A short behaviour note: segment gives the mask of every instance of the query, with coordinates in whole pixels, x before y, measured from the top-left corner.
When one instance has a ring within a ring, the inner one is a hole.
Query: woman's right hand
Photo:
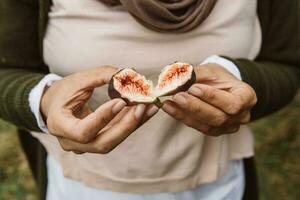
[[[135,130],[155,114],[159,109],[154,105],[146,106],[142,104],[128,107],[122,99],[114,99],[105,103],[93,111],[86,104],[93,92],[94,88],[102,86],[108,83],[115,72],[116,74],[117,68],[106,66],[88,70],[82,71],[66,77],[61,80],[56,82],[44,92],[41,102],[41,112],[46,120],[48,129],[51,134],[57,137],[63,149],[67,151],[72,151],[76,153],[83,153],[87,152],[104,154],[109,152],[124,140]]]

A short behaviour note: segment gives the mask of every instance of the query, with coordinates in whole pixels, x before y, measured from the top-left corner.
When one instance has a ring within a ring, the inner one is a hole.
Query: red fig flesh
[[[153,92],[153,85],[152,81],[147,80],[146,78],[138,73],[132,69],[128,68],[124,68],[115,74],[110,82],[109,89],[109,96],[112,98],[122,98],[127,101],[131,102],[142,103],[150,103],[155,101],[156,100],[156,96],[152,96]]]
[[[193,66],[187,63],[176,62],[176,63],[167,66],[163,68],[159,76],[158,83],[155,90],[156,96],[165,96],[176,93],[176,92],[183,91],[187,90],[195,81],[195,75]]]

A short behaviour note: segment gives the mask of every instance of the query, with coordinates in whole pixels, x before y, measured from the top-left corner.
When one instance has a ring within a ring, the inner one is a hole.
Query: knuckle
[[[67,145],[63,145],[65,144],[60,143],[61,148],[65,151],[67,152],[71,151],[71,148]]]
[[[203,90],[203,94],[202,94],[204,99],[209,100],[211,100],[215,98],[215,89],[213,88],[208,88],[210,89],[203,87],[202,90]]]
[[[92,138],[88,137],[88,133],[87,135],[85,129],[81,128],[78,128],[78,130],[76,132],[75,140],[80,143],[85,144],[91,141],[91,139]]]
[[[132,124],[124,126],[123,130],[121,131],[120,132],[127,135],[128,134],[130,134],[134,129],[135,131],[136,126],[137,128],[139,124],[136,122],[133,124]]]
[[[184,122],[186,126],[193,128],[194,126],[194,124],[192,120],[187,120]]]
[[[246,84],[246,86],[245,86],[247,90],[249,95],[248,96],[249,102],[248,100],[250,107],[254,106],[257,102],[257,97],[256,93],[252,87],[250,85]]]
[[[185,118],[183,114],[184,113],[178,112],[174,112],[173,117],[178,120],[181,121],[183,121]]]
[[[110,116],[105,114],[104,114],[100,116],[100,122],[103,126],[104,125],[108,124],[111,120]]]
[[[197,129],[198,130],[202,133],[207,135],[211,135],[209,134],[214,131],[215,127],[205,124],[201,123],[199,125],[198,123],[196,127]]]
[[[47,126],[50,133],[56,133],[57,131],[57,127],[58,123],[56,122],[57,120],[57,118],[51,116],[53,115],[49,115],[47,119]]]
[[[252,97],[252,100],[250,104],[252,107],[257,104],[257,96],[255,92],[252,93],[254,93]]]
[[[209,135],[209,134],[212,130],[212,127],[208,126],[200,126],[199,129],[202,133]]]
[[[78,151],[72,151],[73,153],[77,154],[81,155],[79,154],[84,154],[84,152]]]
[[[225,133],[229,134],[236,133],[238,130],[239,132],[240,126],[239,125],[237,126],[236,126],[230,129]]]
[[[232,115],[236,115],[237,114],[241,111],[242,107],[242,103],[241,105],[240,101],[236,101],[238,102],[233,102],[229,105],[228,110],[228,114]]]
[[[204,110],[203,106],[199,105],[200,104],[195,104],[194,106],[189,109],[198,116],[198,115],[202,115],[201,114]]]
[[[221,126],[225,123],[227,122],[228,118],[225,114],[218,114],[218,117],[217,115],[214,121],[214,126],[218,126],[217,127]]]
[[[126,123],[127,122],[122,123],[119,129],[117,130],[116,131],[117,134],[122,135],[127,135],[134,131],[140,124],[139,121],[138,121],[134,119],[131,120]]]
[[[100,141],[97,145],[96,150],[99,154],[107,154],[111,151],[112,151],[113,148],[112,147],[109,143],[101,142]]]
[[[245,124],[249,123],[251,119],[251,115],[249,111],[245,116],[245,117],[242,118],[240,122],[241,124]]]
[[[72,150],[70,145],[67,144],[64,140],[65,139],[62,139],[58,137],[59,138],[57,138],[61,147],[64,151],[68,151],[67,152]]]
[[[209,135],[213,137],[217,137],[220,136],[222,132],[221,131],[220,129],[212,129],[208,132],[208,136]]]

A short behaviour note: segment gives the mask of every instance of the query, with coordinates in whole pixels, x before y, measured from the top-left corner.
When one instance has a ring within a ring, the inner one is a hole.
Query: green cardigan
[[[1,0],[0,5],[0,117],[16,125],[21,128],[32,130],[39,130],[35,119],[29,107],[28,98],[29,93],[34,86],[48,73],[48,67],[43,63],[42,46],[42,41],[47,23],[47,18],[50,4],[49,0]],[[259,55],[254,62],[246,59],[234,59],[230,58],[237,66],[241,73],[243,80],[251,85],[256,91],[258,98],[258,102],[252,111],[252,120],[265,116],[283,107],[290,102],[296,93],[299,86],[300,78],[300,63],[299,0],[281,1],[283,0],[258,0],[258,14],[262,28],[263,40],[262,48]]]

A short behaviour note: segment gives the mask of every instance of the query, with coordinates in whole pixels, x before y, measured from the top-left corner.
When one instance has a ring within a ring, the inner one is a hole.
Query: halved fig
[[[124,68],[116,73],[112,78],[109,85],[109,96],[112,98],[121,98],[127,101],[127,102],[146,103],[151,103],[155,101],[157,97],[153,95],[153,85],[152,81],[147,80],[146,78],[138,73],[134,70],[130,68]]]
[[[194,83],[196,78],[193,66],[187,63],[176,62],[172,64],[165,66],[162,70],[159,76],[158,83],[155,89],[155,95],[159,97],[161,96],[165,96],[174,94],[181,91],[185,91]]]
[[[163,68],[160,74],[158,79],[158,83],[156,87],[154,87],[152,81],[148,80],[142,75],[138,73],[133,69],[129,68],[125,68],[117,72],[112,78],[109,85],[109,96],[112,98],[121,98],[131,104],[134,103],[153,103],[158,101],[158,97],[170,95],[180,91],[184,91],[188,89],[195,81],[195,75],[194,71],[193,66],[187,63],[176,62]]]

